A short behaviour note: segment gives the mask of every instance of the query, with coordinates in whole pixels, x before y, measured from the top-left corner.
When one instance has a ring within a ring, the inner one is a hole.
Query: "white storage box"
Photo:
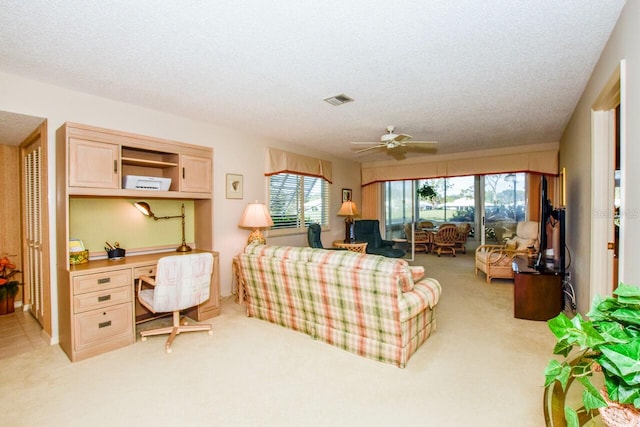
[[[123,179],[123,188],[126,189],[151,190],[162,191],[168,191],[170,187],[171,183],[171,178],[152,177],[131,175],[126,175]]]

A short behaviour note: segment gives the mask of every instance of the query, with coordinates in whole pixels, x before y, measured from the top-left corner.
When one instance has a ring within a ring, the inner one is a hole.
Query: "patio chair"
[[[458,230],[458,234],[455,243],[455,248],[461,250],[463,254],[466,254],[466,244],[468,236],[471,231],[471,225],[468,223],[462,223],[457,226]]]
[[[500,245],[482,245],[477,248],[475,254],[475,274],[477,275],[479,270],[486,274],[486,282],[490,283],[493,278],[501,278],[514,279],[514,274],[512,264],[513,258],[519,255],[526,255],[533,251],[538,249],[539,243],[538,231],[539,223],[534,221],[525,221],[517,223],[516,234],[514,238],[507,240],[506,244]]]
[[[451,253],[454,258],[456,255],[456,240],[458,237],[458,227],[454,224],[442,224],[438,229],[434,237],[433,247],[439,258],[443,251]]]
[[[414,230],[412,235],[412,223],[406,223],[403,225],[408,245],[413,243],[416,252],[421,252],[423,251],[427,253],[431,252],[433,241],[433,233],[418,229]]]

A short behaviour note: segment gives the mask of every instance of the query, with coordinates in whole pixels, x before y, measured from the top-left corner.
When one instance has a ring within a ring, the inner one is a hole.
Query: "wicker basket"
[[[605,425],[609,427],[640,427],[640,411],[632,405],[622,404],[609,400],[607,391],[604,388],[601,393],[608,404],[608,407],[599,408],[601,418]]]

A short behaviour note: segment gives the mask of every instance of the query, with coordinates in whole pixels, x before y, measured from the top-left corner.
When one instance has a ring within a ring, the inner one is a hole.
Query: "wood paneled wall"
[[[20,216],[20,187],[19,164],[19,147],[15,146],[0,145],[0,252],[0,256],[8,256],[16,264],[17,268],[21,268],[22,261],[21,256],[21,234],[20,229],[21,225]],[[21,291],[16,297],[17,300],[22,298]],[[22,276],[16,276],[20,281]]]

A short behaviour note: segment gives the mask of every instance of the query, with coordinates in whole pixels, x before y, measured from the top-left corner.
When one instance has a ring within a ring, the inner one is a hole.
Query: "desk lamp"
[[[152,218],[156,221],[160,219],[182,218],[182,242],[180,246],[175,250],[178,252],[188,252],[192,250],[185,242],[185,208],[183,202],[181,209],[181,215],[169,216],[158,217],[154,215],[150,208],[149,204],[145,202],[137,202],[133,204],[141,213],[148,217]]]
[[[266,244],[266,240],[260,231],[260,228],[272,227],[274,224],[266,205],[256,202],[248,204],[243,213],[237,226],[245,228],[252,228],[253,230],[249,236],[247,243],[257,242],[261,244]]]
[[[347,200],[342,203],[341,207],[337,213],[338,216],[345,216],[345,238],[344,243],[351,243],[351,234],[353,223],[353,216],[354,216],[359,214],[355,203],[350,200]]]

